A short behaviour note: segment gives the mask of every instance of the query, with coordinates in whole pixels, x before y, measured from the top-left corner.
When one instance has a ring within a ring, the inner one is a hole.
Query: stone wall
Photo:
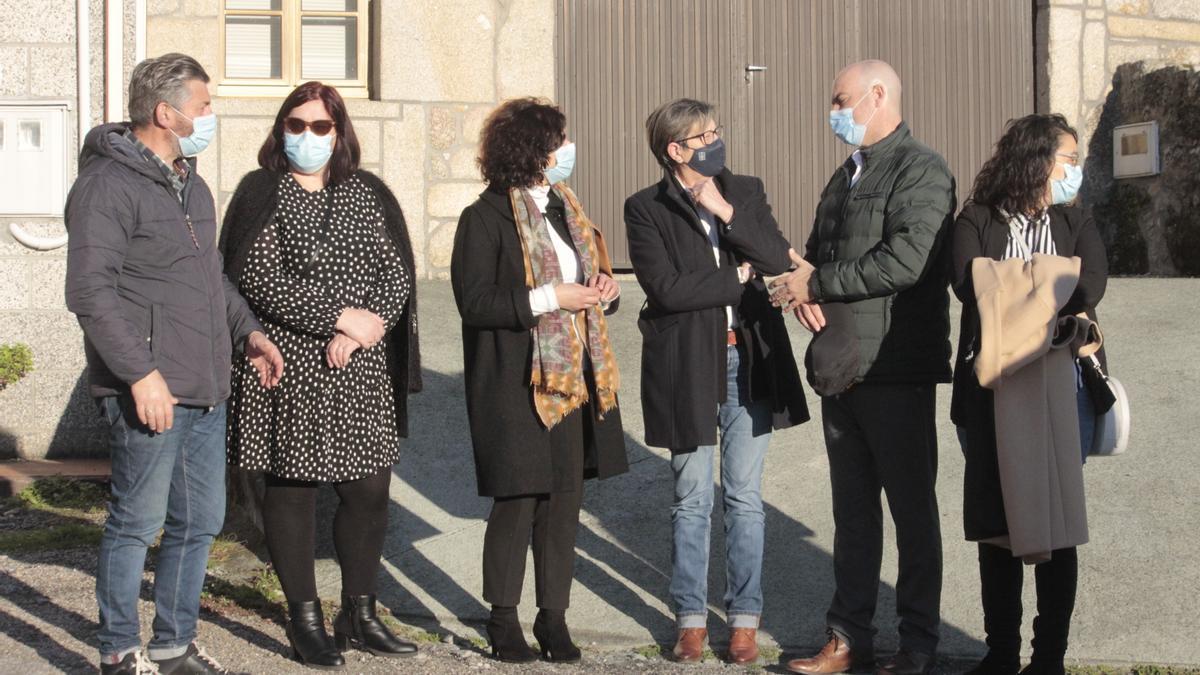
[[[484,188],[474,161],[479,130],[486,115],[500,101],[517,96],[535,95],[550,98],[554,96],[554,0],[459,0],[445,3],[422,0],[378,0],[377,24],[371,28],[378,55],[378,82],[373,100],[348,100],[348,107],[363,149],[363,167],[380,175],[395,192],[406,215],[421,278],[448,278],[450,253],[458,215]],[[220,129],[217,141],[201,158],[200,172],[213,187],[223,210],[242,175],[256,167],[256,153],[270,127],[280,102],[278,98],[242,98],[225,96],[214,99]],[[218,0],[150,0],[147,54],[176,50],[194,55],[218,82],[222,76],[219,50]]]
[[[474,160],[479,129],[487,113],[501,100],[522,95],[554,96],[554,0],[457,0],[451,3],[422,0],[379,0],[372,38],[377,70],[375,99],[347,101],[362,146],[364,167],[382,176],[395,192],[407,216],[421,278],[446,278],[458,214],[483,188]],[[64,305],[65,249],[36,253],[11,240],[6,219],[0,220],[0,343],[25,342],[33,348],[35,371],[0,394],[0,458],[104,455],[104,437],[86,388],[81,331]],[[67,147],[76,148],[75,0],[44,0],[30,13],[28,1],[0,0],[0,100],[47,98],[72,100]],[[198,170],[213,188],[222,211],[243,175],[256,166],[256,154],[277,111],[281,99],[218,97],[213,103],[219,119],[219,137],[201,157]],[[218,0],[148,0],[147,55],[178,51],[196,56],[217,82],[222,78],[219,45]],[[103,99],[103,0],[91,0],[92,124],[101,121]],[[126,0],[126,79],[133,66],[133,0]],[[63,232],[61,218],[25,222],[26,229],[42,235]]]
[[[1177,72],[1177,76],[1167,76],[1160,82],[1179,82],[1184,72],[1200,68],[1200,0],[1039,0],[1039,72],[1038,110],[1063,113],[1081,133],[1080,151],[1085,159],[1085,184],[1081,202],[1095,214],[1110,250],[1110,261],[1116,273],[1197,274],[1178,268],[1172,241],[1189,241],[1187,228],[1194,227],[1169,214],[1182,213],[1171,204],[1186,203],[1193,195],[1179,192],[1189,176],[1200,173],[1200,147],[1188,128],[1185,111],[1200,106],[1192,89],[1191,98],[1161,98],[1152,105],[1133,105],[1129,100],[1119,103],[1114,88],[1123,72],[1127,84],[1136,71],[1121,67],[1138,63],[1136,73]],[[1160,177],[1112,180],[1111,132],[1114,125],[1160,120],[1162,173]],[[1184,94],[1190,90],[1185,84],[1173,89]],[[1163,127],[1163,119],[1176,121]],[[1142,89],[1149,98],[1153,92]]]

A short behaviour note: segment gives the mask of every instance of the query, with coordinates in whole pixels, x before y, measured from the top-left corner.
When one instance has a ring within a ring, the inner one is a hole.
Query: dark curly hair
[[[513,187],[525,188],[541,183],[548,156],[562,146],[566,138],[566,117],[558,107],[543,99],[528,97],[506,101],[493,111],[486,120],[480,135],[480,153],[477,161],[485,180],[491,187],[506,190]]]
[[[971,201],[1003,210],[1011,214],[1021,214],[1032,217],[1040,215],[1044,211],[1047,182],[1053,169],[1061,135],[1067,134],[1078,140],[1078,134],[1061,114],[1031,114],[1009,122],[1004,134],[997,143],[994,154],[984,165],[976,177],[971,194]]]

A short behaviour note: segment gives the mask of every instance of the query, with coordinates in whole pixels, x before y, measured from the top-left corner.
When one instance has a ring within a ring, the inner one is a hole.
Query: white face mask
[[[215,137],[217,126],[217,119],[215,113],[191,118],[173,106],[171,106],[178,114],[193,123],[193,132],[187,136],[180,136],[175,131],[171,130],[179,140],[181,154],[186,157],[193,157],[204,151]]]

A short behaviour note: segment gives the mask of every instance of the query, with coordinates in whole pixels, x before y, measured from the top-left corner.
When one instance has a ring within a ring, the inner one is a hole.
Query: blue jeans
[[[163,533],[155,568],[154,592],[156,609],[152,638],[148,646],[151,658],[160,659],[181,655],[196,636],[196,626],[208,555],[214,537],[220,532],[225,517],[225,451],[226,411],[224,402],[211,409],[175,406],[173,428],[163,433],[151,433],[138,420],[130,396],[102,398],[101,409],[109,425],[112,472],[110,508],[100,544],[96,589],[100,617],[98,637],[102,657],[124,654],[140,647],[138,604],[147,548],[153,544],[160,528]]]
[[[771,432],[771,411],[765,402],[749,402],[747,367],[742,364],[736,347],[730,346],[727,352],[727,400],[719,408],[717,420],[720,432],[720,458],[726,549],[726,590],[724,601],[730,627],[757,627],[763,605],[761,575],[764,541],[764,515],[761,493],[762,470]],[[711,521],[714,500],[713,463],[717,445],[672,450],[675,496],[671,511],[673,528],[673,570],[670,591],[675,607],[679,628],[698,628],[706,626],[708,569]]]

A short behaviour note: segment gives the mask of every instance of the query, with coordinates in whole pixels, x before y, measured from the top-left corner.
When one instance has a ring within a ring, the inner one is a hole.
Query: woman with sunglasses
[[[1001,486],[996,429],[1005,420],[996,418],[993,391],[980,386],[973,361],[980,351],[980,316],[971,273],[975,258],[1031,260],[1034,254],[1080,258],[1081,264],[1078,283],[1058,316],[1071,316],[1083,312],[1095,321],[1095,308],[1105,292],[1107,268],[1106,251],[1093,220],[1072,204],[1082,181],[1076,132],[1060,114],[1034,114],[1012,121],[976,179],[970,199],[957,218],[951,235],[953,289],[963,305],[952,396],[951,419],[956,424],[965,459],[964,525],[967,540],[977,541],[987,655],[971,672],[980,675],[1010,675],[1020,671],[1023,561],[1004,545],[1010,527]],[[1078,572],[1076,545],[1051,550],[1049,560],[1034,565],[1037,602],[1031,662],[1021,673],[1062,674],[1075,598]],[[1066,404],[1078,410],[1081,446],[1069,451],[1085,453],[1091,445],[1094,426],[1093,404],[1079,377],[1075,383],[1076,399]]]
[[[379,178],[359,168],[360,148],[342,98],[334,88],[313,81],[299,86],[285,99],[257,158],[261,167],[243,178],[226,213],[220,244],[228,274],[286,357],[287,371],[276,389],[263,389],[248,362],[235,363],[228,435],[229,462],[243,469],[264,472],[263,522],[267,546],[288,604],[287,634],[296,659],[315,668],[341,668],[346,664],[340,652],[352,647],[386,657],[413,654],[417,646],[398,640],[376,616],[376,583],[387,525],[390,480],[402,437],[407,434],[407,394],[420,388],[413,255],[404,217],[395,197]],[[336,642],[326,632],[314,576],[316,496],[319,483],[332,484],[339,498],[332,534],[342,577],[342,605],[333,623]]]

